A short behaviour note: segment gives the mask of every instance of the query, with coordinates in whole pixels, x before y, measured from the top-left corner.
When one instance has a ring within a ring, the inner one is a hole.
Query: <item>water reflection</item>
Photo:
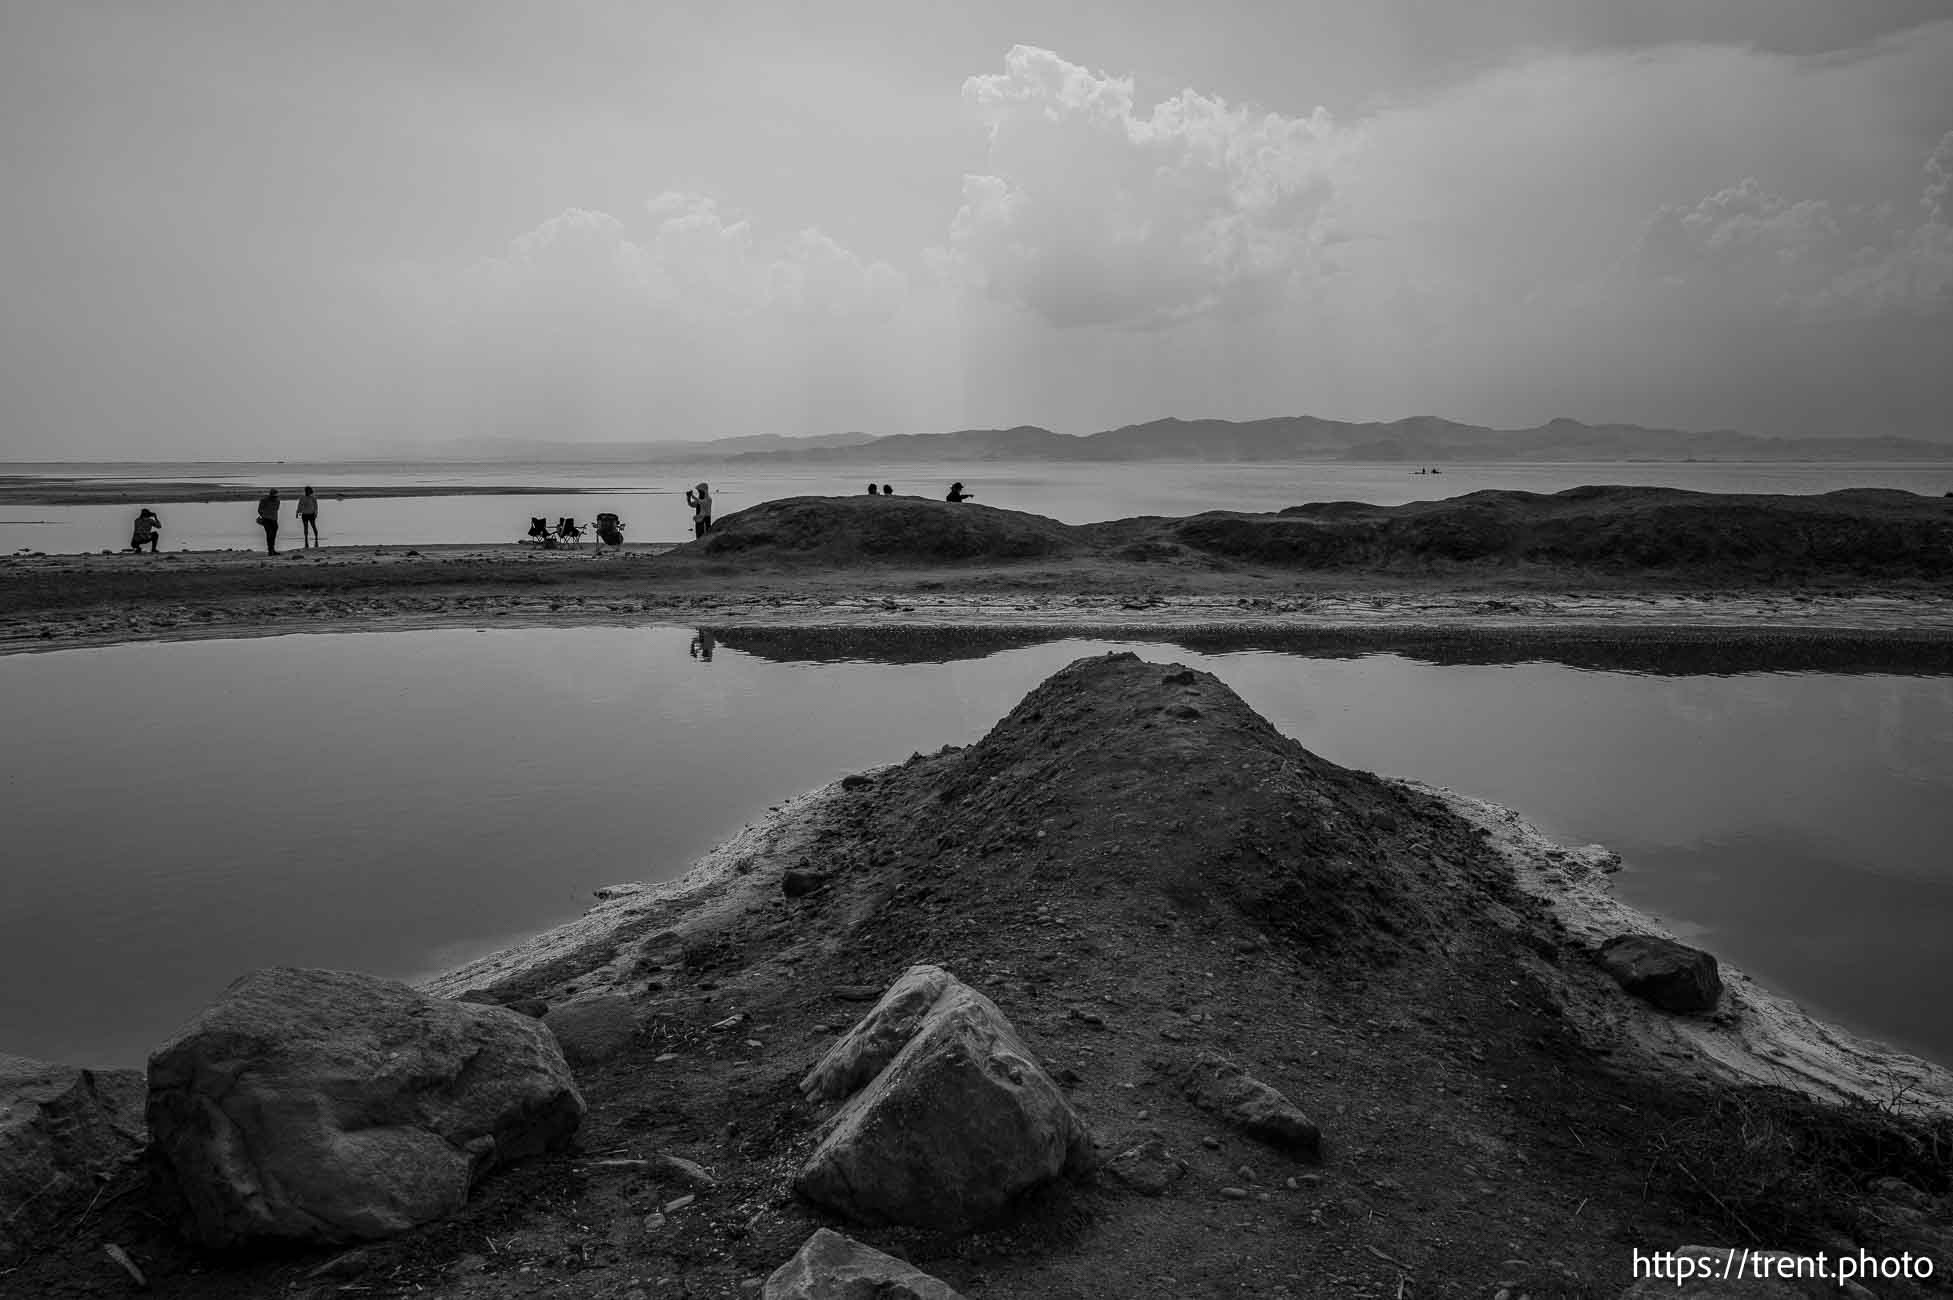
[[[1120,649],[1216,674],[1286,734],[1335,763],[1447,785],[1514,806],[1568,842],[1608,842],[1631,862],[1618,885],[1629,898],[1695,927],[1705,945],[1851,1024],[1953,1061],[1953,1030],[1930,999],[1895,992],[1944,988],[1950,968],[1942,937],[1953,918],[1953,679],[1940,652],[1747,640],[1673,645],[1251,634],[1106,639],[1027,630],[881,632],[612,626],[315,635],[133,645],[0,658],[0,777],[8,831],[0,897],[0,987],[36,989],[35,998],[0,999],[0,1050],[96,1064],[131,1064],[238,973],[267,964],[317,965],[406,977],[461,960],[581,912],[599,885],[672,876],[770,804],[862,768],[978,739],[1033,686],[1077,657]]]
[[[1892,636],[1849,632],[1814,634],[1780,630],[1635,628],[1579,633],[1520,631],[1363,628],[1359,629],[1138,631],[1128,634],[1147,643],[1211,655],[1262,653],[1321,659],[1350,659],[1385,653],[1436,666],[1548,663],[1592,671],[1668,676],[1725,676],[1754,673],[1953,675],[1953,647],[1943,635]],[[717,632],[730,648],[777,663],[942,664],[986,658],[1004,652],[1103,634],[1099,630],[1068,628],[798,628],[725,626]]]

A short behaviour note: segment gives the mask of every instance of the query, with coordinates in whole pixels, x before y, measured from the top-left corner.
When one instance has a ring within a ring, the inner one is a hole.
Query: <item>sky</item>
[[[1953,13],[1943,0],[1219,0],[1209,5],[825,0],[822,4],[615,0],[381,2],[0,0],[0,459],[291,458],[480,446],[482,439],[616,441],[1036,425],[1076,434],[1162,417],[1395,419],[1426,414],[1509,428],[1568,418],[1787,435],[1953,436]]]

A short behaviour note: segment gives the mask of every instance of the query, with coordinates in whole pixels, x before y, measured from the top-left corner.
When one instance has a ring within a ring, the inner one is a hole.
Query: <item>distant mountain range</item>
[[[1081,436],[1060,434],[1037,426],[880,436],[859,432],[807,436],[761,435],[697,441],[592,442],[482,437],[426,449],[433,458],[592,464],[796,463],[873,466],[923,462],[1041,461],[1046,462],[1398,462],[1439,465],[1450,462],[1953,461],[1953,444],[1892,437],[1775,438],[1724,430],[1696,432],[1556,419],[1535,428],[1503,430],[1431,417],[1361,423],[1297,416],[1248,421],[1162,419]]]
[[[1532,429],[1502,430],[1428,417],[1364,424],[1298,416],[1248,421],[1163,419],[1082,436],[1061,435],[1037,426],[874,437],[839,435],[848,441],[779,440],[786,445],[733,450],[725,443],[693,444],[700,452],[738,463],[818,463],[871,465],[928,461],[1201,462],[1220,463],[1316,461],[1439,463],[1451,462],[1714,461],[1900,461],[1953,459],[1953,444],[1891,437],[1774,438],[1730,431],[1694,432],[1625,425],[1591,425],[1559,418]]]

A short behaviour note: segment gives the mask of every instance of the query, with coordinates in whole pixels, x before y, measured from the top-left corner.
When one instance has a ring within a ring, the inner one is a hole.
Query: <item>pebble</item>
[[[1225,1199],[1238,1200],[1244,1200],[1248,1198],[1249,1194],[1245,1188],[1231,1187],[1222,1187],[1219,1191],[1219,1195]]]
[[[1256,1176],[1251,1166],[1243,1165],[1237,1168],[1237,1174],[1244,1182],[1251,1183],[1256,1182]]]
[[[691,1205],[696,1199],[696,1194],[686,1194],[664,1204],[663,1208],[666,1213],[671,1213]]]
[[[665,1227],[667,1222],[664,1214],[655,1212],[646,1216],[643,1222],[646,1231],[658,1231]]]
[[[1201,1140],[1202,1145],[1208,1149],[1213,1150],[1218,1150],[1221,1145],[1219,1139],[1211,1136],[1203,1136]]]
[[[675,1053],[666,1052],[654,1058],[654,1063],[666,1063],[678,1059],[678,1055]]]

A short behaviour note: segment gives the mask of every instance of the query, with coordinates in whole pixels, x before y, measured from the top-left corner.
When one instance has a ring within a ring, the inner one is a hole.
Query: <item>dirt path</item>
[[[1804,637],[1845,634],[1934,641],[1953,634],[1953,592],[1898,584],[1883,590],[1694,587],[1514,571],[1414,577],[1310,572],[1248,566],[1124,563],[1095,556],[1020,564],[752,567],[662,555],[664,547],[550,552],[505,547],[327,548],[278,557],[232,552],[0,559],[0,653],[148,640],[321,631],[400,630],[437,626],[557,625],[642,622],[879,628],[975,626],[1020,628],[1469,631],[1522,635],[1666,633]]]

